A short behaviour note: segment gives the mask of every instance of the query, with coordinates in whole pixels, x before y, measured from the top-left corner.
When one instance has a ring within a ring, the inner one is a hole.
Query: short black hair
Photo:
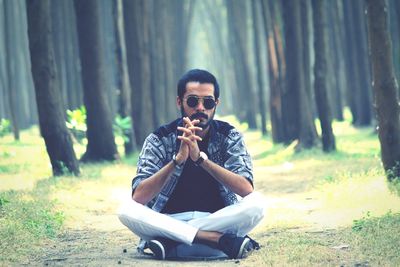
[[[184,94],[186,90],[186,86],[188,82],[210,83],[214,85],[214,95],[215,99],[219,99],[219,86],[217,80],[214,75],[209,72],[205,70],[197,69],[191,69],[182,76],[178,82],[177,87],[177,93],[180,99],[182,99]]]

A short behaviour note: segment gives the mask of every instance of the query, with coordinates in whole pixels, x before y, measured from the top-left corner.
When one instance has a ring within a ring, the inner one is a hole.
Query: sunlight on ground
[[[43,139],[39,138],[39,132],[37,127],[33,127],[32,129],[20,132],[20,142],[14,141],[13,136],[9,135],[6,136],[1,139],[0,152],[1,161],[0,162],[0,191],[12,190],[31,190],[35,185],[38,180],[46,179],[52,175],[52,171],[46,150],[44,148],[44,143]]]
[[[59,205],[63,210],[67,209],[69,215],[66,219],[65,226],[78,229],[90,228],[100,230],[108,230],[123,229],[122,225],[119,221],[116,214],[118,207],[123,200],[130,196],[130,182],[131,178],[135,172],[135,167],[115,163],[106,167],[94,164],[83,168],[82,175],[93,174],[93,179],[78,181],[79,177],[69,181],[68,178],[59,182],[52,192],[52,199],[55,199]]]
[[[315,221],[322,225],[329,227],[346,226],[351,225],[355,219],[359,219],[369,214],[374,217],[381,216],[389,212],[400,212],[400,197],[389,191],[387,182],[385,176],[369,176],[367,177],[352,177],[338,183],[328,184],[318,190],[314,190],[312,193],[321,205],[319,211],[311,212],[308,217],[308,221]]]
[[[295,227],[326,228],[335,228],[345,226],[350,226],[354,220],[364,217],[368,213],[372,216],[380,216],[385,214],[390,211],[395,212],[400,211],[400,198],[389,191],[384,176],[377,180],[363,181],[348,181],[345,188],[342,184],[328,186],[319,190],[312,190],[307,192],[285,196],[279,195],[280,194],[267,196],[268,207],[266,220],[268,221],[268,227],[274,228],[283,226],[288,227]]]

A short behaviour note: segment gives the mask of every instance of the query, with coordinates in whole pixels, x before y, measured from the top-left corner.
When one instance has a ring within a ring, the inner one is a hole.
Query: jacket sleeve
[[[139,159],[137,165],[137,172],[135,176],[132,181],[132,194],[142,180],[148,178],[157,172],[165,165],[166,159],[166,151],[164,146],[158,136],[152,133],[146,138],[139,156]]]
[[[225,148],[224,159],[224,167],[229,170],[235,173],[244,177],[253,185],[253,169],[251,157],[246,148],[243,137],[236,129],[232,129],[229,133],[226,139],[224,144]]]

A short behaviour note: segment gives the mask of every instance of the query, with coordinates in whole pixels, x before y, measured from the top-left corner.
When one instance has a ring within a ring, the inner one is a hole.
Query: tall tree
[[[369,82],[367,82],[371,80],[370,69],[370,63],[368,55],[367,38],[367,31],[365,18],[364,14],[364,5],[363,1],[351,1],[353,11],[353,15],[355,31],[356,51],[356,63],[359,80],[359,91],[355,99],[358,117],[356,124],[360,126],[367,126],[371,124],[372,116],[372,107],[371,86]]]
[[[74,6],[72,1],[60,1],[56,4],[52,4],[52,8],[53,38],[57,71],[59,73],[61,89],[63,93],[64,104],[66,109],[75,109],[79,107],[83,104],[82,87],[82,81],[80,71],[80,65],[76,27],[76,20],[74,10]],[[64,22],[68,20],[68,24]]]
[[[95,0],[84,0],[86,1],[74,0],[76,14],[80,56],[82,67],[82,77],[84,92],[84,102],[87,112],[87,136],[88,142],[86,151],[80,160],[85,161],[91,161],[114,160],[119,157],[115,142],[112,125],[112,118],[109,104],[107,101],[107,94],[106,81],[107,75],[103,56],[104,54],[101,32],[99,25],[100,18],[99,9],[100,2]]]
[[[312,0],[314,35],[314,40],[315,60],[314,71],[315,81],[314,86],[317,108],[322,131],[322,139],[323,149],[326,153],[335,149],[335,139],[334,137],[331,123],[332,123],[331,109],[328,97],[327,80],[327,58],[328,54],[327,49],[327,39],[326,16],[326,4],[325,0]]]
[[[5,1],[4,6],[5,30],[5,36],[6,52],[4,56],[8,57],[7,58],[6,63],[7,69],[6,88],[8,88],[8,94],[12,128],[15,140],[19,140],[20,136],[19,131],[19,127],[17,115],[17,91],[18,87],[17,84],[18,78],[17,80],[18,65],[17,58],[18,56],[16,51],[17,47],[15,43],[16,39],[16,32],[11,28],[14,24],[14,20],[17,16],[16,13],[17,11],[16,6],[16,2],[9,1]]]
[[[248,36],[247,17],[247,3],[244,1],[226,1],[229,31],[230,31],[229,35],[231,39],[231,47],[235,61],[234,68],[235,66],[235,77],[239,92],[240,99],[245,99],[248,101],[243,101],[243,107],[242,107],[236,111],[243,111],[243,114],[237,114],[240,119],[248,123],[250,129],[257,129],[256,114],[256,105],[252,105],[255,103],[255,96],[251,80],[251,75],[249,58],[247,54]]]
[[[353,120],[353,124],[361,126],[369,125],[371,121],[371,105],[369,84],[365,82],[369,80],[369,65],[366,46],[366,32],[364,16],[361,15],[362,9],[362,1],[343,1],[343,5],[345,28],[346,53],[347,81],[347,96],[350,109],[352,113]]]
[[[32,71],[35,87],[37,106],[38,104],[39,120],[41,133],[44,138],[47,150],[52,166],[54,175],[61,175],[65,173],[65,167],[70,172],[76,175],[79,175],[79,166],[73,149],[71,136],[66,127],[62,103],[60,95],[60,88],[55,67],[53,46],[51,36],[52,30],[51,26],[50,7],[50,0],[27,0],[27,7],[29,44],[32,66]]]
[[[267,129],[266,125],[267,121],[266,111],[265,96],[265,89],[263,84],[262,75],[263,77],[262,69],[261,52],[260,45],[265,33],[261,27],[262,25],[259,18],[260,17],[259,13],[260,9],[258,5],[258,1],[253,0],[251,3],[254,32],[253,36],[254,38],[253,42],[254,46],[254,50],[257,68],[256,69],[257,85],[259,112],[261,116],[261,131],[264,136],[267,135]]]
[[[304,148],[309,148],[316,145],[317,135],[311,112],[309,95],[306,90],[303,74],[303,45],[301,32],[300,13],[300,1],[294,0],[288,0],[283,2],[283,15],[285,27],[285,45],[286,71],[286,81],[285,88],[282,92],[282,96],[283,116],[286,129],[286,136],[285,141],[290,142],[296,139],[300,140],[297,149]]]
[[[333,114],[336,119],[340,121],[344,121],[343,110],[343,97],[345,76],[343,42],[343,32],[342,27],[340,27],[341,18],[340,14],[341,8],[339,7],[340,3],[339,1],[328,1],[328,5],[327,9],[328,15],[328,27],[330,43],[328,51],[327,49],[329,57],[332,61],[331,68],[328,68],[328,77],[332,77],[330,79],[333,89],[333,93],[331,94],[332,102],[331,100]]]
[[[400,1],[396,0],[390,0],[389,3],[389,9],[391,12],[389,16],[390,20],[390,25],[392,29],[391,33],[392,39],[393,48],[394,64],[396,72],[396,75],[397,79],[400,79]]]
[[[125,39],[123,27],[123,8],[121,0],[113,0],[113,15],[115,31],[115,40],[116,44],[115,49],[115,59],[117,70],[117,75],[116,80],[117,84],[117,88],[119,96],[119,104],[118,111],[119,115],[123,118],[129,117],[131,113],[131,107],[130,103],[131,97],[131,90],[129,82],[129,77],[126,62],[126,54]],[[134,133],[132,127],[129,127],[129,129],[125,129],[125,137],[128,139],[124,141],[125,154],[128,155],[132,153],[136,148],[136,143],[134,137]]]
[[[141,0],[133,1],[127,0],[123,2],[124,22],[127,52],[128,71],[132,90],[131,99],[133,126],[136,138],[136,143],[139,147],[143,143],[147,135],[153,131],[155,126],[152,115],[154,111],[151,105],[151,70],[150,59],[149,36],[149,19],[153,19],[149,15],[149,2]]]
[[[366,3],[368,32],[369,50],[372,66],[372,83],[374,91],[374,104],[377,115],[379,128],[378,131],[381,149],[382,163],[389,179],[393,179],[400,176],[400,111],[398,89],[398,84],[395,76],[392,58],[391,41],[387,23],[388,17],[387,12],[388,12],[386,0],[367,0]]]
[[[285,74],[285,64],[280,26],[279,28],[278,23],[275,6],[278,4],[272,1],[265,0],[261,1],[262,16],[264,23],[264,27],[266,31],[268,54],[268,67],[270,90],[269,104],[272,139],[274,143],[280,143],[285,141],[285,131],[282,114],[282,103],[281,92]]]
[[[312,84],[311,79],[312,75],[311,58],[311,49],[312,45],[310,43],[311,36],[310,29],[310,0],[300,0],[300,5],[301,27],[302,44],[303,50],[302,48],[303,60],[302,67],[304,79],[304,87],[311,104],[313,103],[312,99],[314,99],[314,93],[312,89]],[[310,105],[311,107],[310,111],[312,112],[312,115],[314,115],[314,105]]]

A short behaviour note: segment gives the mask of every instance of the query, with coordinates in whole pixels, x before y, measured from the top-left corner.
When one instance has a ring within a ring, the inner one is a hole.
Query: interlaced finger
[[[195,141],[202,141],[202,138],[200,136],[194,135],[189,136],[191,137],[179,136],[178,135],[178,139],[182,141],[183,141],[189,145]]]

